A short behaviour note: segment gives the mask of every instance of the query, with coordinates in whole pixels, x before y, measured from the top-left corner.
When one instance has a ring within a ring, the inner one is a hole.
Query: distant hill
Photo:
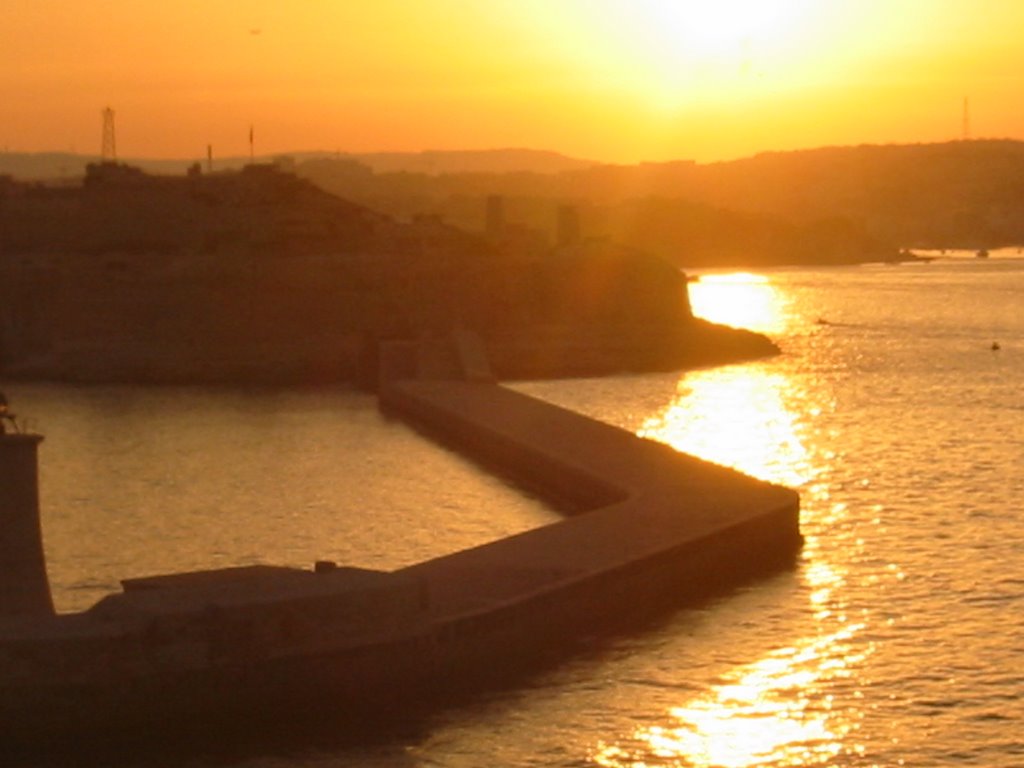
[[[486,196],[502,195],[509,222],[553,234],[556,208],[567,203],[579,208],[585,235],[612,237],[625,244],[646,249],[687,266],[822,263],[894,259],[902,248],[990,248],[1024,244],[1024,142],[1009,140],[976,140],[931,144],[846,146],[763,154],[734,161],[705,164],[683,161],[629,165],[598,165],[552,173],[372,173],[365,164],[329,159],[298,163],[297,172],[333,192],[402,218],[421,213],[440,215],[464,228],[481,230]]]
[[[87,164],[99,161],[98,156],[90,156],[64,152],[25,153],[15,152],[0,152],[0,175],[8,175],[20,180],[67,179],[80,178],[84,176]]]
[[[393,152],[356,154],[349,157],[363,163],[378,173],[399,172],[423,173],[431,175],[473,173],[521,173],[553,174],[593,167],[600,164],[595,162],[573,158],[555,152],[518,148],[469,151],[426,151],[414,153]]]
[[[657,180],[652,186],[652,193],[686,197],[694,201],[751,213],[777,215],[799,222],[843,218],[861,227],[871,235],[905,247],[936,248],[990,248],[1024,243],[1024,142],[1012,140],[974,140],[932,144],[837,147],[782,153],[768,153],[737,161],[696,167],[691,174]],[[579,184],[596,182],[584,173]]]
[[[22,181],[78,180],[85,176],[87,165],[101,162],[99,155],[87,155],[65,152],[42,152],[38,153],[0,152],[0,176],[7,175]],[[181,175],[193,164],[199,161],[199,157],[189,159],[131,159],[126,162],[132,166],[153,174]],[[216,167],[220,170],[237,170],[249,163],[249,158],[236,157],[216,159]]]
[[[705,164],[686,161],[606,166],[550,152],[521,149],[358,154],[315,152],[292,154],[280,159],[285,166],[332,193],[403,220],[431,214],[470,230],[483,231],[486,197],[503,196],[509,224],[531,228],[550,239],[554,233],[557,207],[568,204],[579,208],[585,236],[608,237],[661,255],[685,266],[820,263],[892,259],[901,248],[991,248],[1024,245],[1024,142],[1009,140],[978,140],[914,145],[864,145],[766,153],[733,161]],[[27,154],[0,154],[0,173],[22,178],[80,178],[88,157],[63,153]],[[135,163],[149,172],[181,174],[189,161],[145,160]],[[214,158],[215,171],[245,166],[248,158]]]
[[[914,145],[863,145],[763,154],[739,160],[710,164],[664,163],[630,167],[606,167],[573,172],[562,177],[563,191],[576,190],[595,200],[618,198],[627,187],[634,195],[674,198],[749,214],[776,216],[798,223],[843,219],[869,236],[907,248],[986,248],[1024,244],[1024,142],[1013,140],[976,140]]]
[[[570,157],[550,151],[515,148],[488,150],[356,153],[324,152],[299,152],[256,158],[260,162],[284,159],[298,163],[321,159],[339,159],[359,162],[377,173],[407,172],[431,175],[473,173],[521,173],[554,174],[594,167],[599,163]],[[101,161],[99,156],[60,152],[28,153],[0,152],[0,175],[9,175],[21,180],[48,180],[83,177],[88,164]],[[177,159],[128,158],[124,162],[150,173],[179,175],[197,161],[206,167],[206,157]],[[213,157],[214,170],[239,170],[251,161],[247,156]]]

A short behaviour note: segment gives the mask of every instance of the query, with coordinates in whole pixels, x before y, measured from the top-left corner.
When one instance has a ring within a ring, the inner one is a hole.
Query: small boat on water
[[[988,258],[990,254],[987,249],[982,248],[982,249],[977,250],[975,256],[978,258]]]

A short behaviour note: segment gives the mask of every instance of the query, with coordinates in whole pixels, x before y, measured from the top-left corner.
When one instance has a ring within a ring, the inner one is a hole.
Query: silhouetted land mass
[[[351,153],[317,151],[292,153],[286,157],[294,163],[323,159],[355,161],[379,173],[397,173],[404,172],[429,174],[522,172],[550,174],[596,166],[597,162],[565,156],[556,152],[517,148],[487,150]],[[34,153],[0,152],[0,175],[8,175],[23,181],[72,179],[84,176],[88,165],[102,162],[99,156],[80,155],[70,152],[46,152]],[[128,163],[149,173],[170,175],[185,173],[192,164],[201,159],[158,159],[132,158]],[[215,171],[240,170],[252,162],[247,156],[214,157],[213,164]]]
[[[748,159],[703,165],[687,161],[621,166],[602,165],[543,175],[529,172],[453,174],[378,173],[352,160],[311,159],[298,163],[297,172],[331,191],[398,217],[431,212],[465,228],[481,228],[481,198],[497,193],[505,196],[509,219],[546,234],[553,228],[552,201],[577,205],[584,231],[651,252],[683,266],[751,266],[797,264],[829,264],[903,260],[903,248],[989,248],[1024,243],[1024,142],[987,140],[940,144],[840,147],[758,155]]]
[[[431,214],[471,232],[484,228],[484,198],[497,194],[505,197],[508,220],[551,240],[554,228],[553,205],[573,204],[578,210],[582,228],[589,235],[650,252],[685,267],[852,263],[903,260],[901,250],[919,248],[991,248],[1024,244],[1024,143],[1010,140],[977,140],[934,144],[837,147],[764,154],[735,161],[707,164],[684,161],[630,165],[603,165],[546,152],[519,150],[364,154],[298,153],[286,159],[291,169],[330,192],[401,220]],[[87,158],[68,154],[29,155],[0,153],[0,171],[20,179],[72,177],[81,173]],[[152,172],[184,172],[184,161],[142,161],[139,165]],[[216,168],[239,168],[246,162],[242,157],[216,160]]]
[[[376,339],[444,334],[455,328],[473,328],[484,337],[497,374],[504,377],[591,375],[632,370],[671,369],[770,354],[778,350],[761,335],[706,324],[691,317],[685,276],[669,262],[634,248],[580,237],[578,227],[557,247],[523,229],[496,221],[487,233],[470,233],[425,214],[403,221],[340,198],[273,165],[255,165],[236,172],[204,174],[197,165],[184,176],[153,176],[124,164],[95,164],[77,184],[42,184],[0,179],[0,368],[8,376],[94,381],[267,382],[293,383],[355,380],[372,368]]]
[[[354,154],[349,158],[367,166],[377,173],[396,172],[435,174],[466,173],[503,173],[524,172],[540,174],[551,174],[588,168],[599,165],[592,161],[568,157],[555,152],[538,150],[510,148],[496,150],[462,151],[387,152]]]

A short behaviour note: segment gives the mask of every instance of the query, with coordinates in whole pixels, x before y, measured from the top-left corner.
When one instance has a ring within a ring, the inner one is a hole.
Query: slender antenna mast
[[[114,114],[114,109],[107,107],[102,110],[102,119],[103,117],[102,130],[101,157],[102,162],[116,162],[117,158],[115,133]]]
[[[962,140],[967,141],[971,139],[971,134],[969,102],[968,97],[964,97],[963,102],[962,127]]]
[[[254,130],[252,124],[250,125],[249,136],[250,160],[250,164],[254,163]]]

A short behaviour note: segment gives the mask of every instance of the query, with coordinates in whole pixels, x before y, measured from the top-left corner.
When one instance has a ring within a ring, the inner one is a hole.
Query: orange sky
[[[464,0],[230,0],[6,0],[0,31],[0,150],[99,152],[102,107],[115,108],[119,156],[201,158],[211,143],[217,155],[247,154],[249,124],[254,124],[257,154],[318,150],[354,151],[530,147],[612,162],[692,158],[704,161],[737,157],[758,151],[834,144],[937,141],[960,137],[963,98],[969,95],[973,137],[1024,137],[1024,111],[1017,93],[1024,66],[1024,0]]]

